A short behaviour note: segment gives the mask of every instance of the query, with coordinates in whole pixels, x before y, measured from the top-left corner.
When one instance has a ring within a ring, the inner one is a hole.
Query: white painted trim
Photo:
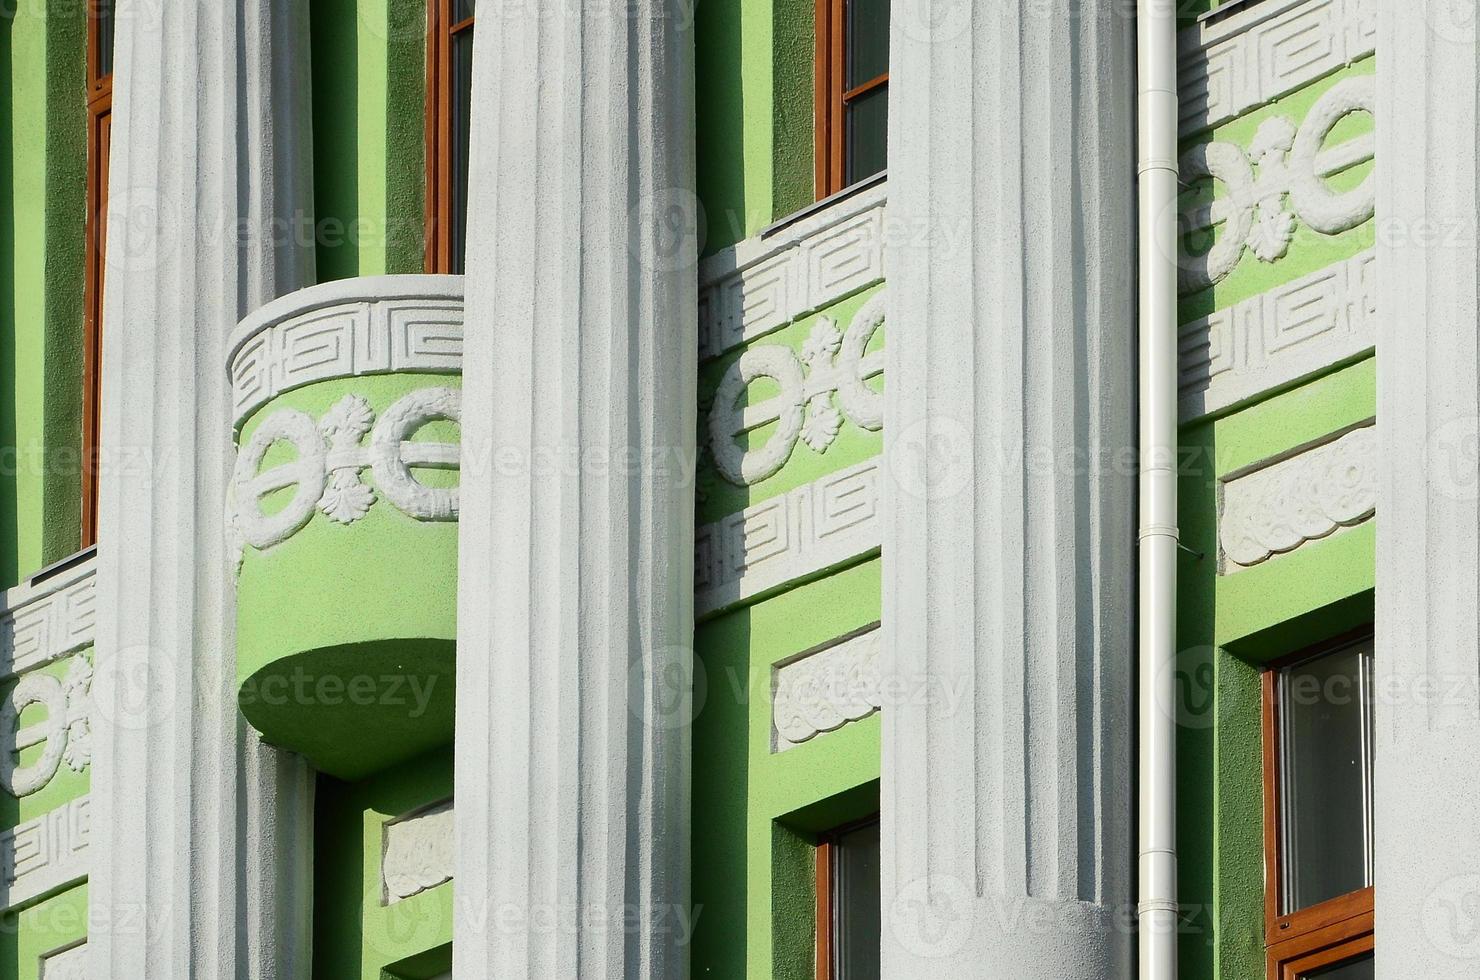
[[[881,636],[877,623],[867,629],[774,665],[772,679],[772,753],[781,753],[876,713],[883,706],[879,665]]]
[[[701,360],[717,356],[884,279],[885,204],[888,183],[880,183],[769,235],[753,237],[706,258],[699,264],[699,355]]]
[[[1376,36],[1375,0],[1268,0],[1224,20],[1197,24],[1179,31],[1180,132],[1184,138],[1227,121],[1300,88],[1337,69],[1374,53]]]
[[[1374,419],[1224,477],[1220,483],[1218,529],[1220,574],[1231,574],[1294,551],[1309,542],[1366,522],[1376,513],[1377,434]]]
[[[698,528],[695,541],[696,615],[706,616],[753,600],[783,586],[876,551],[880,545],[879,506],[881,459],[877,457],[851,466]]]
[[[231,381],[234,425],[239,428],[253,411],[286,390],[330,379],[393,372],[459,372],[462,364],[463,318],[463,281],[461,276],[394,275],[351,278],[312,286],[275,299],[242,319],[228,339],[227,371]]]
[[[0,592],[0,683],[95,643],[96,561],[95,557],[35,584],[24,584]]]
[[[88,849],[90,837],[90,797],[84,796],[68,802],[40,816],[0,832],[0,910],[12,910],[85,879],[89,871]]]
[[[1183,422],[1228,409],[1259,395],[1294,382],[1373,349],[1376,336],[1375,252],[1370,250],[1294,280],[1179,327],[1180,412]]]

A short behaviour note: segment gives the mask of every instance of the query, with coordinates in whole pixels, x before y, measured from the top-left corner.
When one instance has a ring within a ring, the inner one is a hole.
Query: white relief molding
[[[840,331],[834,319],[820,316],[798,354],[786,345],[760,344],[747,349],[726,371],[718,386],[708,420],[709,448],[719,473],[734,484],[749,485],[768,479],[783,467],[800,439],[816,452],[825,452],[835,440],[845,418],[863,429],[876,432],[883,426],[883,396],[867,383],[883,371],[883,352],[865,353],[872,338],[884,323],[886,295],[881,290],[855,313],[846,331]],[[779,386],[778,394],[758,404],[736,405],[753,382],[764,377]],[[735,441],[736,437],[773,423],[780,423],[762,448],[746,451]]]
[[[454,864],[453,839],[453,803],[449,800],[385,824],[383,832],[382,871],[383,904],[394,904],[453,879]]]
[[[0,592],[0,683],[94,643],[95,625],[95,559],[90,559],[35,584],[22,585]]]
[[[774,667],[773,675],[772,716],[773,724],[773,752],[784,752],[816,737],[872,715],[882,707],[879,667],[879,632],[877,624],[820,649],[808,651]]]
[[[361,470],[370,468],[381,497],[419,521],[453,521],[459,516],[458,488],[432,488],[415,479],[411,467],[458,468],[459,446],[454,443],[411,441],[421,427],[438,420],[461,422],[461,390],[437,385],[413,390],[390,405],[377,420],[365,397],[351,393],[340,400],[317,422],[297,409],[278,409],[261,422],[237,457],[231,486],[234,503],[228,534],[231,557],[239,562],[243,543],[262,550],[281,543],[303,528],[318,509],[336,523],[350,524],[366,516],[377,494],[359,479]],[[271,447],[279,441],[291,442],[296,452],[292,461],[258,472]],[[268,494],[293,486],[296,493],[286,505],[268,515],[261,505]],[[360,445],[368,433],[369,445]]]
[[[1302,87],[1342,67],[1374,53],[1376,33],[1376,0],[1267,0],[1242,13],[1186,28],[1179,33],[1180,132],[1186,137],[1229,120]]]
[[[1372,349],[1376,340],[1374,252],[1369,250],[1179,327],[1180,413],[1184,421],[1222,410]]]
[[[43,955],[39,965],[39,980],[89,980],[87,944],[84,941]]]
[[[8,830],[0,831],[0,910],[11,910],[86,877],[88,872],[87,851],[90,834],[90,800],[84,796]]]
[[[1295,550],[1305,543],[1368,521],[1376,511],[1377,429],[1371,419],[1359,426],[1288,455],[1226,477],[1221,487],[1219,523],[1220,573],[1229,574]]]
[[[806,217],[772,235],[751,238],[702,261],[699,266],[699,358],[711,358],[883,280],[886,185],[881,183]]]
[[[1285,256],[1300,222],[1319,235],[1337,235],[1369,220],[1375,211],[1375,176],[1370,172],[1358,186],[1339,193],[1331,188],[1328,178],[1375,158],[1375,136],[1370,131],[1325,148],[1327,137],[1341,120],[1354,112],[1374,113],[1375,84],[1371,75],[1343,79],[1323,94],[1298,125],[1286,116],[1273,116],[1262,123],[1247,149],[1232,143],[1214,141],[1195,145],[1181,155],[1180,178],[1188,185],[1210,178],[1223,184],[1225,194],[1209,202],[1192,205],[1179,216],[1185,232],[1211,235],[1215,227],[1221,229],[1211,248],[1202,255],[1180,255],[1179,290],[1185,295],[1221,281],[1236,268],[1248,249],[1261,261],[1272,264]]]
[[[66,674],[60,678],[39,670],[25,674],[0,703],[0,788],[16,798],[30,795],[46,787],[62,763],[79,773],[91,762],[91,687],[93,669],[84,653],[72,657]],[[19,727],[20,719],[27,708],[38,705],[45,709],[46,717],[23,728]],[[43,745],[40,756],[23,765],[19,762],[22,751]]]
[[[873,552],[880,546],[879,503],[881,460],[876,458],[845,468],[783,494],[696,529],[696,615],[708,614],[758,597],[781,586]]]
[[[462,276],[395,275],[342,279],[296,291],[271,302],[244,318],[229,338],[228,372],[231,380],[233,422],[238,428],[254,410],[284,391],[323,380],[395,372],[456,372],[461,370],[463,334]]]

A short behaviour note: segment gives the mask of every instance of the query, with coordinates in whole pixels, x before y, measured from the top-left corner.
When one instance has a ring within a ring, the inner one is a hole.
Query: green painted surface
[[[316,0],[311,6],[315,191],[318,279],[324,281],[354,276],[423,271],[425,177],[424,160],[426,0]]]
[[[238,581],[237,659],[242,711],[269,742],[303,752],[323,771],[353,779],[450,740],[452,730],[458,524],[415,520],[379,494],[364,518],[341,525],[318,513],[295,535],[262,553],[248,546]],[[429,387],[461,384],[456,375],[416,374],[339,379],[290,391],[269,402],[247,421],[240,438],[244,445],[264,418],[281,408],[299,409],[316,420],[349,392],[364,396],[377,416],[405,393]],[[415,433],[414,441],[456,441],[456,425],[437,421]],[[457,473],[413,467],[412,476],[432,486],[453,486]],[[278,442],[263,468],[292,459],[292,449]],[[375,476],[366,468],[359,478],[373,489]],[[278,493],[290,497],[296,487]]]
[[[59,892],[21,910],[0,914],[0,976],[10,980],[39,980],[41,973],[41,961],[44,956],[73,946],[86,938],[88,911],[86,882]]]
[[[393,904],[385,904],[380,866],[385,823],[451,797],[453,773],[451,746],[417,757],[367,780],[351,784],[326,776],[319,777],[316,800],[314,926],[314,980],[420,980],[437,972],[426,968],[442,963],[452,934],[452,884],[448,882]]]
[[[821,317],[833,318],[839,330],[846,331],[858,309],[884,287],[880,285],[865,290],[701,365],[698,377],[701,394],[699,440],[704,449],[698,479],[700,497],[697,521],[709,523],[754,504],[780,495],[843,468],[881,454],[883,446],[882,432],[863,429],[845,416],[835,441],[820,453],[811,449],[804,440],[799,439],[782,469],[769,478],[746,487],[730,483],[715,471],[709,449],[709,417],[715,390],[729,367],[747,350],[764,345],[786,346],[799,354]],[[777,394],[777,385],[769,378],[756,379],[743,397],[742,404],[759,402]],[[757,449],[775,432],[775,423],[738,437],[735,441],[749,449]],[[886,323],[875,332],[865,352],[881,351],[889,328]],[[873,390],[883,391],[882,375],[866,382]],[[833,394],[832,405],[843,412]]]
[[[744,239],[780,217],[813,201],[812,5],[804,0],[718,0],[693,6],[696,32],[697,190],[708,224],[701,252],[708,255]]]
[[[811,846],[818,832],[876,811],[879,770],[879,715],[874,715],[781,753],[772,753],[770,705],[773,666],[779,661],[877,621],[880,607],[880,561],[876,558],[769,599],[724,613],[698,627],[695,642],[704,681],[704,700],[694,728],[694,900],[700,910],[693,948],[693,977],[770,979],[797,976],[812,954]]]
[[[1286,255],[1274,262],[1263,262],[1246,248],[1237,266],[1223,280],[1199,292],[1180,297],[1178,318],[1184,323],[1231,305],[1371,248],[1375,243],[1375,222],[1370,219],[1355,228],[1331,237],[1317,232],[1298,220]],[[1183,144],[1184,148],[1210,140],[1229,142],[1247,151],[1261,125],[1274,116],[1285,116],[1298,127],[1306,119],[1312,105],[1332,87],[1345,79],[1375,74],[1375,59],[1368,58],[1253,112],[1222,125]],[[1333,129],[1324,146],[1328,148],[1372,131],[1372,117],[1357,111],[1344,118]],[[1332,190],[1338,192],[1354,188],[1372,172],[1372,162],[1351,167],[1327,179]],[[1184,192],[1183,205],[1206,200],[1211,187],[1207,180],[1199,180]],[[1213,241],[1201,232],[1189,250],[1204,253]],[[1211,188],[1215,199],[1224,195],[1221,181]]]
[[[82,67],[82,20],[74,16],[45,16],[42,4],[20,4],[0,15],[0,248],[0,587],[10,587],[46,564],[77,549],[80,538],[80,442],[84,184],[86,125]]]
[[[1371,621],[1375,527],[1372,520],[1227,576],[1216,574],[1218,481],[1236,470],[1285,453],[1371,418],[1375,413],[1375,358],[1368,357],[1228,415],[1183,426],[1184,468],[1180,491],[1182,540],[1202,558],[1183,553],[1179,565],[1179,738],[1178,743],[1180,896],[1192,927],[1181,939],[1182,976],[1239,980],[1262,975],[1264,967],[1264,901],[1262,767],[1259,676],[1262,663]]]

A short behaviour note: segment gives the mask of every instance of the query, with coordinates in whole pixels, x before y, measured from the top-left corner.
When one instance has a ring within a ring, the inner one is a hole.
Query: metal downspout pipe
[[[1138,373],[1139,473],[1138,595],[1139,702],[1139,980],[1175,980],[1177,973],[1177,866],[1175,844],[1176,633],[1177,489],[1177,295],[1178,121],[1176,65],[1176,17],[1174,0],[1137,0],[1139,274]]]

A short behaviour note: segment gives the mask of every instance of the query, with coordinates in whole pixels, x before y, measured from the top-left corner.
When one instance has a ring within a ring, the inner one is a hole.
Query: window
[[[428,48],[428,105],[426,143],[427,170],[426,265],[427,272],[462,274],[465,264],[466,226],[474,14],[475,0],[428,0],[429,43]]]
[[[1372,639],[1370,634],[1304,653],[1265,672],[1264,712],[1267,963],[1271,980],[1355,980],[1373,977],[1373,786]]]
[[[816,0],[816,186],[819,199],[883,171],[886,165],[889,0]]]
[[[880,976],[880,825],[877,815],[866,821],[836,830],[824,836],[817,849],[816,874],[817,915],[816,934],[816,975],[819,980],[877,980]]]
[[[111,119],[115,0],[93,0],[88,6],[87,65],[88,161],[87,165],[84,300],[84,358],[82,460],[81,547],[96,544],[100,413],[100,369]]]

